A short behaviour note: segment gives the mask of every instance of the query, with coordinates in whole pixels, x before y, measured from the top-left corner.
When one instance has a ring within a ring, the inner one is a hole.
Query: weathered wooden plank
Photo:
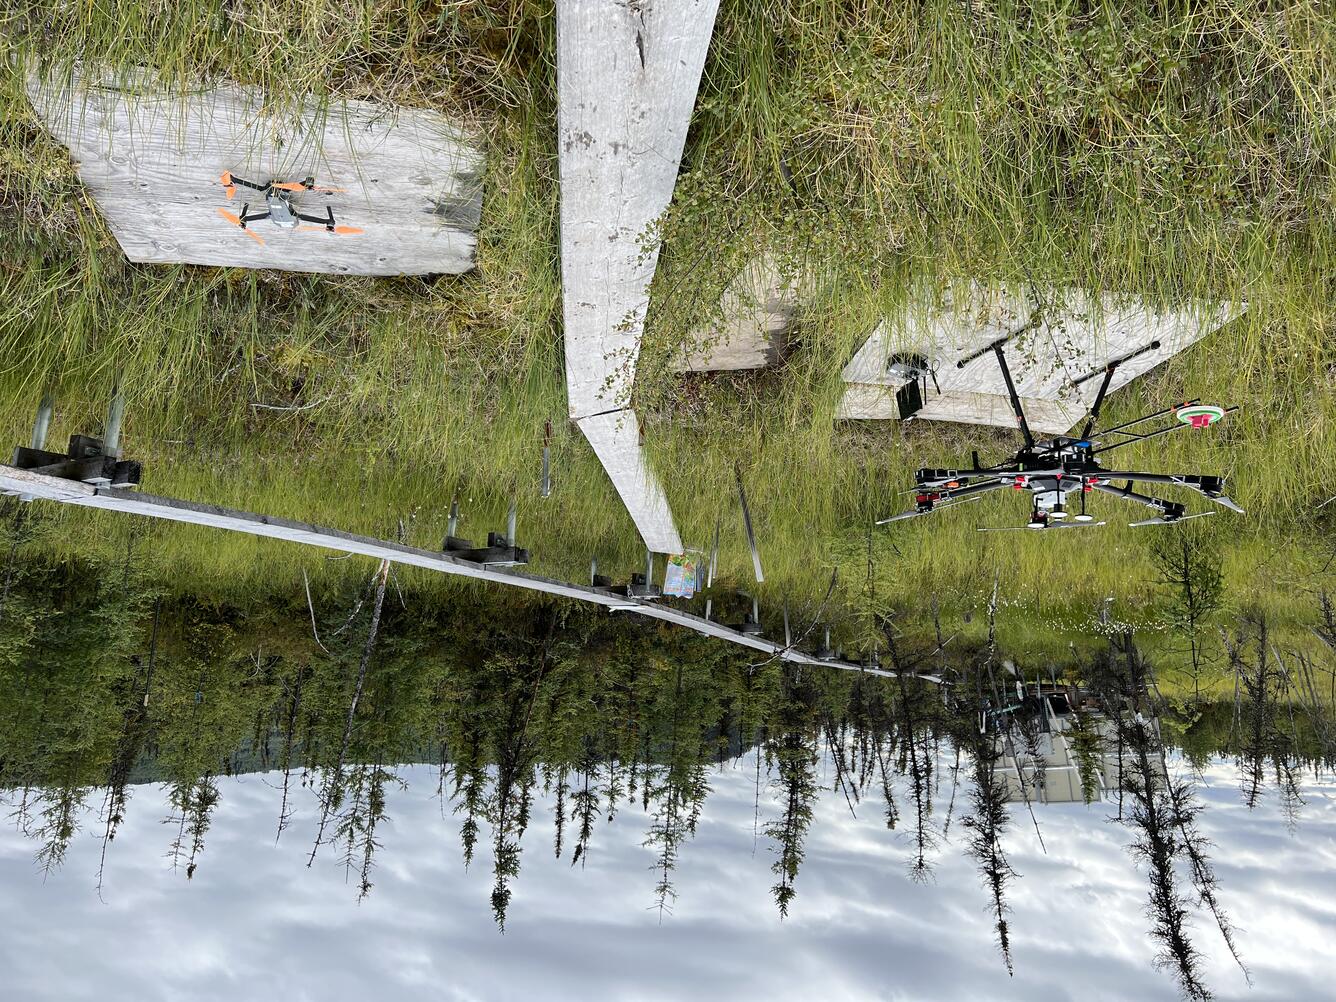
[[[775,643],[742,633],[678,609],[508,569],[487,567],[445,554],[283,518],[130,491],[106,489],[38,474],[11,466],[0,466],[0,492],[86,507],[198,525],[370,557],[444,573],[529,590],[604,606],[614,611],[626,611],[678,625],[795,663],[859,671],[890,677],[894,674],[840,661],[822,661],[802,651],[785,649]]]
[[[695,339],[698,345],[674,364],[676,371],[730,371],[762,368],[774,364],[778,359],[799,298],[798,281],[785,276],[774,256],[765,254],[750,262],[725,289],[719,305],[720,321],[714,329],[696,332]]]
[[[678,552],[681,544],[664,494],[643,460],[636,417],[628,411],[648,300],[649,286],[657,264],[658,241],[646,238],[670,200],[719,0],[557,0],[558,139],[564,336],[569,415],[580,424],[606,467],[648,547],[659,552]],[[617,411],[615,418],[588,420]]]
[[[1068,292],[1059,299],[1063,305],[1008,342],[1005,354],[1032,429],[1048,434],[1064,434],[1083,416],[1098,391],[1100,378],[1074,382],[1105,367],[1111,361],[1159,340],[1161,345],[1119,366],[1109,388],[1111,393],[1191,345],[1239,314],[1229,304],[1193,304],[1163,312],[1106,295],[1097,304],[1080,292]],[[976,289],[959,304],[948,303],[932,312],[907,311],[896,326],[881,323],[842,372],[848,387],[837,418],[895,418],[894,393],[905,381],[887,373],[887,362],[895,351],[916,352],[935,362],[938,393],[930,384],[917,418],[1015,427],[1015,421],[995,356],[987,351],[958,369],[955,363],[1030,323],[1033,310],[1024,297],[1001,290]]]
[[[656,553],[677,554],[682,552],[682,544],[660,483],[646,463],[640,440],[640,424],[634,412],[628,409],[579,419],[576,423],[589,442],[619,494],[648,549]]]
[[[644,240],[670,201],[719,0],[557,0],[558,110],[563,296],[569,406],[573,419],[628,406],[647,306],[649,285],[657,264],[658,242]]]
[[[67,82],[29,81],[29,96],[51,133],[68,146],[81,175],[129,259],[143,263],[175,262],[368,275],[458,273],[473,268],[481,200],[482,155],[472,137],[437,112],[415,109],[393,109],[362,101],[308,102],[294,113],[281,115],[267,107],[256,89],[224,85],[184,95],[161,93],[148,80],[132,85],[88,85],[79,77]],[[341,193],[299,192],[292,201],[300,210],[317,216],[332,206],[339,224],[362,228],[363,234],[292,233],[265,221],[250,224],[263,246],[217,215],[219,207],[235,213],[249,200],[254,212],[263,206],[263,194],[243,188],[229,201],[218,179],[225,170],[258,182],[314,176],[320,186],[347,189]]]

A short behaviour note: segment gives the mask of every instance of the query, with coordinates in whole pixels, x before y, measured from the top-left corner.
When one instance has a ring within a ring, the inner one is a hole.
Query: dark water
[[[1336,979],[1336,817],[1332,722],[1309,682],[1329,680],[1330,669],[1278,654],[1259,623],[1239,625],[1231,645],[1239,699],[1213,703],[1160,692],[1155,666],[1128,635],[1063,669],[1014,667],[1002,652],[987,647],[933,660],[946,685],[766,664],[697,636],[549,605],[489,605],[485,596],[443,603],[395,596],[376,619],[365,582],[323,605],[316,645],[307,608],[266,601],[243,607],[156,595],[129,577],[61,563],[23,569],[0,620],[0,869],[4,999],[440,998],[841,998],[970,999],[1325,998]],[[885,666],[923,659],[932,650],[887,627]]]

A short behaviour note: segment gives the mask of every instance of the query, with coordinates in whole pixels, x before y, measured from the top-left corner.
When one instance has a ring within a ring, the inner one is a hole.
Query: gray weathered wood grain
[[[481,200],[482,154],[472,137],[436,111],[393,109],[363,101],[309,102],[296,112],[279,115],[267,107],[255,89],[224,85],[182,95],[154,92],[149,81],[118,86],[75,79],[63,83],[30,79],[28,96],[48,129],[69,148],[79,172],[129,259],[139,262],[204,264],[365,275],[460,273],[473,268]],[[263,207],[262,193],[239,187],[229,202],[218,179],[225,170],[257,182],[314,176],[319,186],[348,189],[343,193],[297,192],[292,201],[301,211],[320,216],[332,206],[338,223],[363,229],[356,235],[285,231],[263,220],[250,225],[265,242],[263,247],[217,214],[219,207],[237,214],[247,200],[255,211]]]
[[[1105,295],[1098,302],[1072,290],[1059,296],[1060,306],[1007,344],[1007,360],[1032,429],[1048,434],[1063,434],[1082,418],[1098,392],[1101,376],[1074,385],[1073,381],[1105,367],[1108,362],[1158,340],[1161,346],[1119,366],[1110,385],[1110,393],[1184,350],[1241,312],[1229,304],[1191,303],[1175,310],[1158,311],[1138,302]],[[1024,297],[1004,290],[976,288],[960,302],[925,311],[908,311],[895,323],[880,323],[842,372],[848,387],[836,417],[895,419],[894,392],[903,382],[886,373],[887,362],[895,351],[915,351],[935,361],[940,396],[930,387],[917,418],[1015,427],[1015,420],[995,356],[989,351],[958,369],[956,362],[1031,321],[1033,309]]]
[[[797,280],[785,276],[779,264],[772,255],[763,254],[752,261],[730,282],[719,303],[720,321],[714,329],[697,332],[696,339],[699,345],[674,364],[676,371],[732,371],[762,368],[774,364],[782,351],[787,330],[798,305],[799,289]]]
[[[639,443],[638,421],[629,408],[651,282],[657,263],[658,242],[650,232],[671,199],[719,0],[557,0],[558,150],[561,186],[560,222],[565,356],[569,414],[579,424],[603,462],[647,545],[658,552],[680,552],[680,541],[662,488],[645,462]]]

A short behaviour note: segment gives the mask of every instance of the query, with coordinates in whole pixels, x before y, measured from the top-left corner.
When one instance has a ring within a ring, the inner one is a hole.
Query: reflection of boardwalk
[[[1021,733],[1022,727],[1012,727],[1008,740],[998,737],[1001,754],[996,766],[997,772],[1005,781],[1007,800],[1018,802],[1028,798],[1031,803],[1050,803],[1093,802],[1116,798],[1122,775],[1115,725],[1103,712],[1085,710],[1084,722],[1097,735],[1097,746],[1091,751],[1094,783],[1087,799],[1083,787],[1074,717],[1064,692],[1046,693],[1042,698],[1027,697],[1021,713],[1032,714],[1033,740],[1028,743]],[[1158,738],[1159,721],[1151,721],[1151,731]]]
[[[561,245],[565,354],[569,412],[601,460],[649,549],[675,554],[683,548],[661,485],[644,463],[639,423],[629,401],[659,247],[645,236],[667,207],[674,190],[686,134],[719,0],[561,0],[557,4],[558,130],[561,194]]]
[[[624,611],[668,622],[790,662],[895,677],[892,672],[870,669],[845,661],[822,661],[810,655],[667,606],[616,594],[607,590],[571,584],[507,569],[488,567],[449,555],[290,520],[125,490],[107,489],[0,465],[0,493],[17,494],[79,506],[189,523],[376,558],[456,576],[502,584],[603,606],[613,611]]]

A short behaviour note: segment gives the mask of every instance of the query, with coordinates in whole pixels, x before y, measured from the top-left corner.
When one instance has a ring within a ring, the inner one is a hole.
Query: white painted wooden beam
[[[660,485],[646,467],[639,443],[638,421],[628,409],[659,245],[651,230],[670,202],[719,0],[557,0],[558,146],[561,187],[561,249],[565,351],[569,411],[595,447],[647,545],[658,551],[680,552],[680,540]],[[599,417],[615,412],[616,420]]]
[[[843,661],[822,661],[810,655],[733,629],[674,608],[504,568],[488,568],[445,554],[292,520],[125,490],[98,488],[0,464],[0,493],[20,495],[78,506],[204,526],[386,560],[447,574],[540,592],[661,620],[798,664],[831,667],[888,677],[896,674]],[[940,679],[927,675],[919,676],[936,683]]]
[[[225,85],[186,94],[165,92],[149,79],[132,82],[86,82],[78,77],[64,83],[29,79],[29,99],[48,129],[69,148],[80,175],[128,258],[135,262],[200,264],[363,275],[461,273],[474,267],[483,157],[473,138],[441,114],[429,110],[397,109],[360,101],[307,102],[293,113],[276,114],[257,89]],[[331,207],[338,223],[363,229],[356,235],[284,230],[263,219],[249,225],[263,246],[217,214],[220,207],[237,215],[248,200],[254,213],[263,209],[263,194],[240,186],[229,201],[218,178],[226,170],[252,181],[294,181],[313,175],[318,186],[347,189],[336,193],[298,192],[291,201],[300,211],[319,216]]]
[[[647,547],[656,553],[679,554],[684,550],[661,485],[646,463],[640,440],[640,424],[633,410],[626,409],[578,419],[576,423],[591,445],[630,514]]]

